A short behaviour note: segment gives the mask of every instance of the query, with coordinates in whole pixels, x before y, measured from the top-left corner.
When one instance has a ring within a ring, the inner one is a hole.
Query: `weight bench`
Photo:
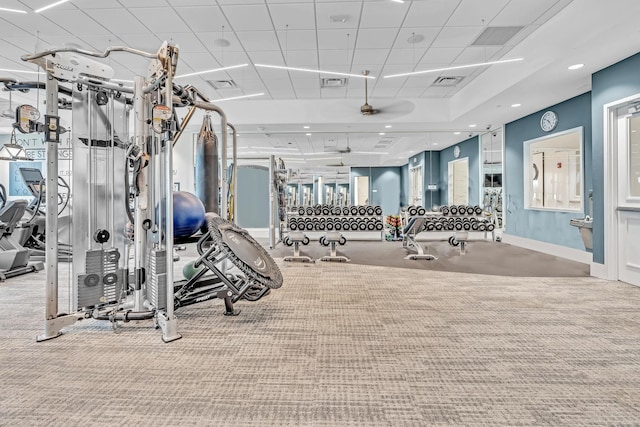
[[[324,256],[319,260],[324,261],[331,261],[346,262],[350,262],[350,259],[345,256],[337,255],[336,246],[338,243],[342,245],[346,244],[346,239],[340,232],[334,231],[328,231],[325,235],[321,237],[321,244],[323,240],[330,248],[330,255]]]
[[[403,230],[403,247],[411,251],[416,252],[406,256],[405,259],[415,260],[422,259],[433,260],[438,259],[433,255],[425,253],[425,251],[422,245],[416,241],[416,236],[423,230],[427,217],[416,216],[411,218]]]
[[[294,254],[289,256],[283,257],[284,261],[294,261],[309,262],[313,262],[313,259],[308,256],[302,255],[300,253],[300,243],[306,245],[309,243],[309,239],[303,232],[297,231],[293,231],[286,237],[284,243],[289,246],[294,245]]]

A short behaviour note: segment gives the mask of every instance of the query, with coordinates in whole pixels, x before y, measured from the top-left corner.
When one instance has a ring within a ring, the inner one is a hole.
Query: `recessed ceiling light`
[[[384,136],[386,134],[384,132],[380,132],[379,134],[380,136]]]
[[[439,145],[439,143],[433,143],[434,147],[435,146]]]
[[[329,21],[332,23],[345,23],[349,21],[350,20],[350,16],[348,15],[332,15],[330,16],[329,17]]]
[[[453,133],[455,134],[453,135],[458,135],[462,133],[458,131],[457,131]]]
[[[312,136],[312,133],[307,133],[304,135],[308,136]]]
[[[388,128],[386,129],[391,128],[392,128],[392,125],[386,125],[385,128]]]
[[[575,64],[568,67],[569,70],[576,70],[581,68],[584,67],[584,64],[578,63],[580,64]]]
[[[390,0],[393,2],[400,3],[404,3],[404,0]]]
[[[472,128],[476,127],[478,125],[474,124],[470,124],[469,127]]]
[[[304,129],[308,129],[311,127],[307,125],[308,126],[303,126]]]
[[[511,107],[519,107],[522,105],[519,103],[514,103],[516,104],[512,104]]]
[[[425,38],[424,35],[420,34],[414,34],[408,38],[407,41],[410,44],[414,44],[422,42]]]
[[[23,10],[14,9],[6,8],[0,8],[0,11],[11,12],[17,13],[21,13],[26,14],[27,12]]]
[[[390,75],[383,76],[383,78],[388,78],[401,77],[420,74],[439,72],[460,69],[491,65],[501,64],[519,61],[521,61],[525,58],[515,58],[515,59],[492,61],[480,63],[471,64],[456,66],[434,69],[419,71],[410,72]]]
[[[67,2],[70,0],[61,0],[59,1],[58,1],[43,7],[34,11],[35,13],[39,13]]]

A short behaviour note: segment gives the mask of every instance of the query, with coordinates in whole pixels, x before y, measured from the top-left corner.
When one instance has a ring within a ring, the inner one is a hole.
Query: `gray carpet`
[[[465,254],[461,256],[459,247],[454,247],[445,242],[419,242],[426,248],[424,252],[436,256],[437,260],[405,260],[404,257],[410,253],[402,246],[402,242],[361,241],[350,240],[343,246],[338,246],[338,254],[348,257],[351,263],[357,264],[455,272],[492,275],[527,277],[587,277],[591,274],[589,265],[503,243],[499,243],[487,240],[468,241]],[[329,248],[320,245],[317,240],[311,242],[306,246],[301,246],[301,252],[315,260],[329,254]],[[271,252],[273,257],[282,257],[293,254],[293,248],[279,243]]]
[[[40,273],[0,282],[0,426],[77,426],[112,425],[173,426],[391,426],[485,425],[492,426],[543,425],[640,425],[640,317],[640,289],[621,283],[585,278],[519,278],[473,275],[348,264],[283,264],[284,286],[259,302],[236,304],[244,311],[236,318],[223,317],[221,302],[216,300],[178,310],[181,340],[165,345],[150,322],[130,322],[114,333],[107,322],[86,320],[69,327],[61,338],[37,344],[34,337],[41,332],[44,307],[44,273]]]

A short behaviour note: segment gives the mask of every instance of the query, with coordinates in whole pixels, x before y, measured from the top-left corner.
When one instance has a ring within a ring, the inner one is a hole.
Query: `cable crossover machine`
[[[204,94],[191,85],[181,86],[174,81],[179,51],[178,46],[164,42],[157,52],[150,53],[127,47],[111,47],[100,53],[76,48],[59,48],[23,56],[22,60],[38,64],[46,73],[46,113],[42,122],[36,108],[26,105],[17,108],[15,127],[23,133],[43,132],[46,145],[46,206],[57,206],[58,188],[58,152],[61,130],[58,108],[72,108],[72,152],[71,219],[73,260],[70,271],[58,266],[58,218],[56,209],[46,209],[46,299],[44,331],[36,340],[43,341],[61,336],[63,329],[84,318],[110,320],[115,330],[121,322],[150,319],[162,332],[163,342],[169,342],[180,338],[175,310],[180,307],[216,298],[224,299],[225,315],[239,314],[232,304],[242,298],[255,301],[282,285],[283,279],[280,270],[268,253],[244,230],[229,221],[227,203],[221,203],[219,212],[208,212],[197,245],[199,256],[194,263],[197,273],[188,280],[174,281],[174,260],[173,149],[197,109],[214,112],[220,116],[222,140],[220,146],[221,173],[220,200],[236,199],[234,194],[227,195],[227,132],[233,131],[233,164],[236,165],[236,132],[221,109],[210,102]],[[109,66],[93,58],[105,58],[114,52],[122,52],[148,58],[150,62],[146,76],[135,76],[132,88],[112,80],[114,73]],[[59,286],[66,279],[69,283],[69,313],[59,313]],[[182,107],[189,108],[183,120],[179,120],[175,110]],[[130,113],[133,114],[133,135],[129,137]]]

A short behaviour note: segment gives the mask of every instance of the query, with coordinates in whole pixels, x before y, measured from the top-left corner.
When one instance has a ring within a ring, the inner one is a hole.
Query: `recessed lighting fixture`
[[[329,17],[329,21],[332,23],[345,23],[349,21],[350,20],[350,16],[348,15],[332,15],[330,16]]]
[[[355,74],[336,72],[320,70],[292,67],[271,65],[265,64],[253,64],[257,67],[279,69],[292,71],[309,72],[320,74],[339,75],[353,77],[362,78],[375,79],[375,77],[373,76],[361,74]]]
[[[519,103],[514,103],[516,104],[512,104],[511,107],[519,107],[522,105]]]
[[[308,126],[303,126],[304,129],[308,129],[311,127],[307,125]]]
[[[41,12],[57,6],[65,3],[71,0],[61,0],[56,2],[55,2],[41,8],[34,11],[35,13],[39,13]]]
[[[248,66],[250,64],[239,64],[241,65],[237,65],[219,68],[201,71],[176,76],[173,78],[180,78],[193,76],[198,75],[215,72],[222,71],[239,68]]]
[[[575,64],[568,67],[569,70],[576,70],[581,68],[584,67],[584,64],[580,63],[579,64]]]
[[[264,95],[264,93],[257,93],[253,94],[245,95],[240,96],[225,98],[211,100],[210,102],[217,102],[233,100],[248,98],[260,96]]]
[[[380,132],[379,134],[380,136],[384,136],[386,134],[384,132]]]
[[[304,135],[308,136],[312,136],[312,133],[307,133]]]
[[[222,38],[218,38],[213,41],[214,46],[221,47],[227,47],[231,45],[230,41],[226,39]]]
[[[457,131],[453,133],[455,134],[453,135],[458,135],[462,133],[458,131]]]
[[[404,0],[390,0],[393,2],[400,3],[404,3]]]
[[[424,41],[425,38],[424,35],[418,34],[414,34],[407,39],[407,43],[412,44],[420,43],[420,42]]]
[[[0,71],[7,72],[19,73],[30,74],[39,74],[43,72],[37,71],[22,70],[10,69],[6,69],[0,68]]]
[[[391,128],[392,128],[392,125],[386,125],[385,128],[388,128],[386,129]]]
[[[460,69],[476,67],[490,65],[494,65],[521,61],[525,58],[517,58],[513,59],[494,61],[456,66],[434,69],[419,71],[396,74],[388,75],[382,77],[387,78],[401,77],[420,74],[439,72]]]
[[[27,12],[23,10],[14,9],[6,8],[0,8],[0,11],[11,12],[17,13],[21,13],[26,14]]]
[[[433,143],[433,146],[437,146],[440,144],[438,143]]]
[[[470,128],[474,128],[478,125],[474,124],[470,124],[469,126]]]

